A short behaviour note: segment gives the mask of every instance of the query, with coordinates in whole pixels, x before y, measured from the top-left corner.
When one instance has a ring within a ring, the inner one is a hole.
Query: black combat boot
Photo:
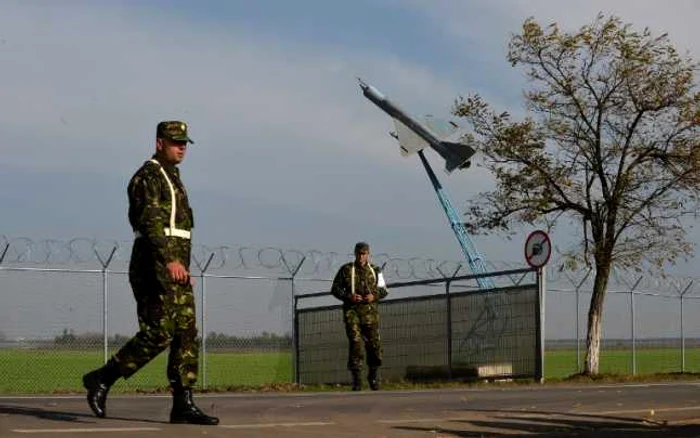
[[[378,377],[377,368],[370,368],[368,374],[368,382],[371,389],[371,390],[375,391],[379,389],[379,382]]]
[[[352,391],[360,391],[362,386],[361,382],[360,371],[358,370],[353,370],[351,371],[352,379]]]
[[[114,359],[110,359],[103,367],[88,373],[83,376],[83,384],[87,391],[87,397],[88,405],[97,417],[102,418],[106,416],[106,400],[109,389],[121,375],[118,363]]]
[[[219,419],[215,417],[209,416],[204,413],[194,404],[192,396],[192,390],[188,388],[174,389],[173,394],[173,404],[170,416],[170,423],[181,424],[214,425],[219,425]]]

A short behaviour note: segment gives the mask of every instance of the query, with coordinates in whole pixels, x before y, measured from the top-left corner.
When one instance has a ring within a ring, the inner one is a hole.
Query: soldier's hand
[[[170,276],[174,281],[179,283],[186,284],[190,279],[189,273],[181,262],[175,261],[176,262],[171,262],[166,265],[166,268]]]
[[[363,298],[362,296],[357,294],[354,294],[350,296],[350,300],[355,303],[361,302]]]
[[[376,297],[374,295],[370,294],[363,298],[367,303],[371,303],[375,301],[376,301]]]

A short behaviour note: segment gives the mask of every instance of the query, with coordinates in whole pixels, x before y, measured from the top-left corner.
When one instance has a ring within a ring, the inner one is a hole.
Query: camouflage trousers
[[[373,315],[369,318],[365,318],[363,314],[352,309],[346,309],[344,312],[344,318],[346,333],[349,343],[349,349],[347,366],[350,371],[360,371],[365,361],[365,350],[367,354],[367,364],[369,368],[377,368],[381,366],[382,362],[382,351],[381,340],[379,332],[379,324],[378,315]]]
[[[194,295],[191,285],[176,284],[170,281],[160,281],[155,278],[140,278],[136,276],[130,276],[130,280],[137,303],[137,309],[139,332],[132,338],[115,354],[114,359],[119,363],[121,375],[126,379],[130,377],[168,347],[167,376],[172,388],[191,388],[197,380],[199,347],[197,341]]]

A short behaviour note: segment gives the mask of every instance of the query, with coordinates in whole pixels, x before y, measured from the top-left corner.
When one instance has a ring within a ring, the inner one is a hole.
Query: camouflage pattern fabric
[[[176,141],[194,143],[188,135],[188,129],[186,123],[179,121],[164,121],[157,124],[156,135],[157,138],[164,138]]]
[[[143,236],[136,239],[133,246],[129,270],[129,278],[137,304],[139,331],[114,357],[124,378],[128,378],[163,351],[170,346],[167,369],[168,378],[173,387],[191,388],[196,381],[198,369],[198,350],[194,295],[191,285],[176,283],[170,277],[166,268],[167,263],[179,260],[189,272],[191,249],[191,240],[178,237],[166,237],[164,228],[169,227],[171,208],[170,189],[157,163],[147,162],[133,176],[127,189],[129,200],[129,218],[132,228]],[[194,224],[192,212],[176,166],[162,164],[175,189],[176,201],[175,228],[191,230]]]
[[[377,286],[377,277],[381,271],[379,267],[372,265],[374,272],[367,266],[361,266],[353,262],[344,265],[340,268],[334,279],[331,292],[335,297],[343,302],[343,313],[346,332],[349,343],[349,350],[347,366],[349,370],[361,370],[365,357],[363,350],[363,342],[367,355],[367,365],[371,368],[376,368],[382,365],[382,349],[379,328],[380,317],[378,309],[378,302],[389,294],[386,288]],[[354,303],[350,301],[351,289],[351,271],[354,264],[355,268],[355,293],[363,296],[374,295],[377,300],[371,303]]]
[[[132,268],[147,272],[164,270],[167,262],[178,260],[188,269],[190,262],[191,240],[178,238],[166,237],[164,229],[169,226],[171,210],[171,204],[169,187],[162,174],[159,166],[148,160],[134,175],[130,181],[127,190],[129,201],[129,221],[133,229],[145,236],[145,242],[137,239],[134,246],[135,254],[140,255],[143,250],[149,252],[135,264],[132,256]],[[175,188],[176,202],[175,222],[176,228],[190,230],[194,227],[193,211],[190,207],[186,191],[180,179],[179,170],[176,166],[161,164]]]
[[[361,323],[361,318],[356,310],[350,309],[344,309],[344,320],[347,338],[349,342],[349,346],[347,368],[352,371],[360,371],[365,361],[365,356],[363,350],[363,341],[367,354],[367,365],[371,368],[377,368],[381,366],[382,362],[382,349],[379,331],[378,316],[375,322],[365,323]],[[367,306],[372,304],[366,304]]]

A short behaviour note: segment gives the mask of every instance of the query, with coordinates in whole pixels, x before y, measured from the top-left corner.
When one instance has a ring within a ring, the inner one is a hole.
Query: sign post
[[[540,360],[540,383],[544,382],[545,325],[546,272],[545,267],[551,255],[551,242],[547,233],[541,230],[537,230],[530,233],[525,242],[524,253],[526,262],[532,267],[537,269],[538,290],[540,301],[540,336],[539,340]]]

